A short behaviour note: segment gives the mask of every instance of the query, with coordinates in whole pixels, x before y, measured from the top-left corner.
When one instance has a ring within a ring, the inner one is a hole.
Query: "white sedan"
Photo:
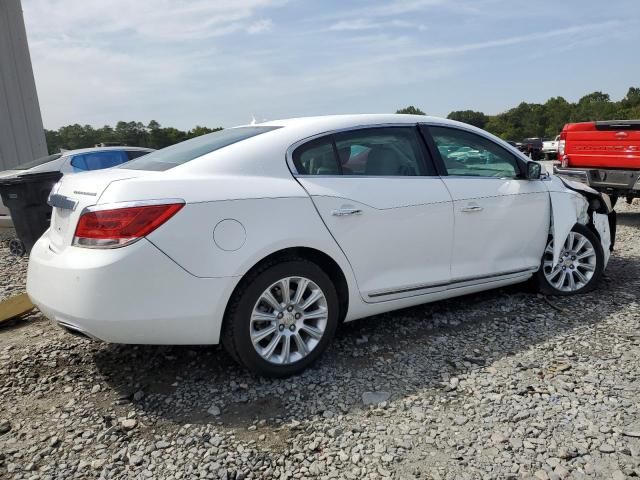
[[[405,307],[532,280],[543,293],[563,295],[594,289],[607,263],[611,244],[608,198],[583,186],[567,185],[558,178],[540,175],[540,167],[502,140],[466,124],[429,117],[385,114],[300,118],[227,129],[171,146],[107,171],[65,177],[49,197],[54,210],[50,229],[37,242],[30,255],[27,288],[32,301],[54,322],[72,332],[108,342],[142,344],[223,344],[234,358],[257,374],[283,376],[302,371],[324,352],[339,323]],[[446,156],[438,145],[466,147],[481,153],[484,163],[462,162]]]

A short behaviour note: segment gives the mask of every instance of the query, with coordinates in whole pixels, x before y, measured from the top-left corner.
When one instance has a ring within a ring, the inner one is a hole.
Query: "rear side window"
[[[129,159],[125,152],[120,150],[112,150],[108,151],[99,151],[76,155],[71,159],[71,165],[76,172],[98,170],[114,167],[128,161]]]
[[[150,153],[125,164],[120,168],[143,170],[164,171],[183,164],[209,153],[230,145],[267,132],[280,128],[276,126],[251,126],[226,129],[197,137]]]
[[[382,127],[357,129],[325,136],[306,143],[296,149],[293,154],[292,159],[297,172],[304,175],[382,176],[418,176],[435,174],[432,167],[426,170],[431,164],[426,164],[417,129],[412,127]]]
[[[296,169],[299,174],[308,175],[340,175],[340,169],[337,162],[331,137],[327,136],[319,139],[313,140],[301,146],[294,151],[293,160]]]
[[[362,129],[338,133],[334,137],[343,175],[390,176],[414,176],[425,175],[423,155],[416,127],[382,127],[378,128]]]

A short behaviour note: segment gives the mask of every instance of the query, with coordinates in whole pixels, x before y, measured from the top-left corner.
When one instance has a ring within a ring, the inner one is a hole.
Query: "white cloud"
[[[382,101],[393,105],[400,96],[435,95],[443,105],[450,101],[442,92],[465,80],[458,72],[473,67],[483,74],[495,72],[495,88],[505,88],[499,77],[500,63],[480,64],[475,59],[490,56],[472,53],[495,49],[496,57],[509,46],[522,45],[520,52],[556,51],[563,45],[580,45],[581,39],[614,35],[634,26],[629,21],[598,23],[599,14],[584,17],[578,26],[545,30],[539,26],[522,26],[494,18],[504,8],[493,0],[393,0],[351,1],[329,8],[323,3],[290,2],[286,10],[280,7],[288,0],[22,0],[41,108],[47,129],[75,122],[97,125],[122,120],[156,121],[185,129],[197,124],[226,126],[249,120],[251,111],[260,118],[366,109],[377,110]],[[483,8],[482,16],[470,16],[471,8]],[[555,19],[554,25],[562,25],[562,19]]]
[[[397,19],[389,21],[377,21],[367,18],[356,18],[358,19],[346,20],[341,20],[329,26],[327,30],[332,31],[358,31],[373,30],[402,29],[415,29],[420,31],[424,31],[428,28],[423,24],[415,23]]]
[[[405,15],[423,13],[430,11],[436,8],[450,10],[459,13],[477,13],[481,7],[478,0],[474,0],[474,3],[469,3],[464,0],[392,0],[381,2],[367,2],[365,6],[353,9],[339,10],[322,16],[320,19],[325,20],[337,20],[339,21],[347,19],[399,17]]]
[[[401,58],[409,58],[433,56],[441,56],[466,53],[473,51],[508,46],[554,38],[557,37],[568,36],[596,31],[607,31],[611,30],[615,27],[620,26],[621,22],[614,20],[544,31],[526,35],[521,35],[492,40],[470,43],[466,43],[450,46],[435,47],[403,52],[389,56],[378,57],[377,61],[383,61]]]
[[[129,36],[134,35],[144,39],[158,41],[179,41],[210,38],[250,28],[252,18],[259,10],[284,4],[285,0],[164,0],[144,1],[120,0],[98,1],[76,0],[24,0],[25,18],[30,35],[37,37],[70,34],[75,36],[86,37],[102,33],[118,33]]]
[[[363,30],[374,29],[379,27],[379,23],[374,23],[368,19],[361,19],[347,20],[342,20],[335,23],[329,27],[329,30],[338,31],[358,31]]]
[[[250,34],[257,34],[267,32],[272,29],[273,23],[271,19],[261,19],[254,22],[247,27],[247,32]]]

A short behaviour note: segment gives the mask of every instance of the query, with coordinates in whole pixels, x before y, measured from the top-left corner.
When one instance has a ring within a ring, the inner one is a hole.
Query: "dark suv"
[[[543,142],[541,138],[525,138],[517,148],[534,160],[541,160],[544,158],[543,147]]]

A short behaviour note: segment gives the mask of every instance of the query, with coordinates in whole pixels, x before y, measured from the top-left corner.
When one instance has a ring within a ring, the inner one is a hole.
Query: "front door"
[[[418,295],[445,288],[450,279],[451,247],[453,239],[453,214],[451,198],[444,183],[435,173],[435,169],[425,154],[425,149],[416,126],[390,127],[356,129],[325,136],[302,145],[295,150],[292,157],[297,173],[297,179],[310,195],[325,224],[347,257],[354,271],[363,299],[368,302],[377,302]]]
[[[512,152],[486,137],[469,130],[440,126],[429,126],[424,132],[433,139],[443,172],[443,180],[453,199],[455,223],[452,264],[452,280],[477,279],[538,268],[547,240],[550,218],[550,204],[549,195],[542,181],[523,179],[523,167]]]

